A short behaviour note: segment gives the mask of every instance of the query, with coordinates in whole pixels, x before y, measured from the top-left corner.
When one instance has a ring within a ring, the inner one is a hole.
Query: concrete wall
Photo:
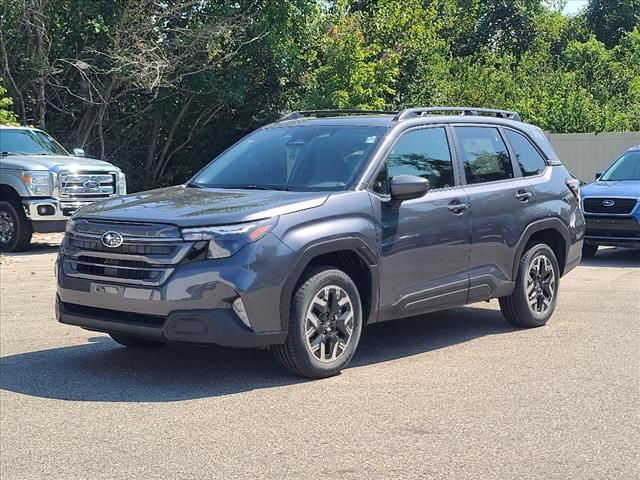
[[[640,132],[623,132],[625,133],[577,134],[550,134],[549,139],[564,165],[576,176],[587,183],[593,181],[596,172],[604,170],[607,166],[628,148],[635,145],[640,145]]]

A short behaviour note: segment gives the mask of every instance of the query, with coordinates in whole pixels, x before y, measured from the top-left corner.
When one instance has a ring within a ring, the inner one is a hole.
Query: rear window
[[[536,175],[544,171],[546,164],[545,160],[525,136],[512,130],[506,130],[506,136],[515,154],[523,176],[531,176]]]

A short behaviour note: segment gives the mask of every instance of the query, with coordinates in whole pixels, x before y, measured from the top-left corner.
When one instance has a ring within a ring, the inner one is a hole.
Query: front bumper
[[[214,260],[189,260],[193,242],[178,243],[173,252],[164,256],[127,253],[116,253],[81,249],[86,247],[86,241],[79,247],[73,247],[74,239],[68,236],[63,243],[59,257],[57,271],[58,317],[60,322],[102,332],[123,334],[164,341],[203,345],[212,344],[237,347],[255,347],[282,343],[286,337],[280,316],[279,303],[283,280],[288,272],[290,250],[271,233],[258,242],[247,245],[232,257]],[[163,272],[159,277],[140,279],[121,274],[129,272],[139,273],[148,270]],[[238,299],[242,300],[250,328],[234,312],[233,305]],[[89,270],[77,268],[84,263]],[[148,248],[143,244],[137,244],[136,248]],[[98,264],[98,255],[105,263]],[[136,246],[125,244],[129,249]]]
[[[616,216],[594,215],[585,215],[586,224],[585,243],[592,245],[613,246],[628,247],[640,247],[640,223],[637,216]]]
[[[109,333],[115,333],[153,340],[173,343],[205,346],[214,345],[233,347],[259,347],[283,343],[286,337],[286,332],[267,332],[257,333],[250,330],[241,323],[231,309],[225,308],[202,310],[174,311],[165,317],[139,314],[103,309],[96,309],[89,307],[64,303],[57,296],[56,307],[58,321],[65,324],[79,326],[88,330]]]
[[[33,222],[44,221],[61,221],[65,222],[81,207],[94,202],[92,201],[62,201],[55,198],[45,197],[41,198],[36,198],[24,199],[22,201],[26,216]]]

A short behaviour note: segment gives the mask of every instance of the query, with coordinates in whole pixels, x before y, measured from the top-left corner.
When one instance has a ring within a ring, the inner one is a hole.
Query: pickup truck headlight
[[[126,181],[126,177],[124,173],[120,172],[118,172],[118,188],[117,193],[121,195],[125,195],[127,192]]]
[[[277,224],[277,217],[275,218],[253,222],[221,226],[213,226],[181,229],[182,237],[188,241],[209,241],[208,245],[207,258],[214,259],[230,257],[247,244],[255,242],[266,235]]]
[[[36,196],[50,196],[52,193],[52,189],[50,176],[48,172],[23,172],[22,178],[31,195]]]

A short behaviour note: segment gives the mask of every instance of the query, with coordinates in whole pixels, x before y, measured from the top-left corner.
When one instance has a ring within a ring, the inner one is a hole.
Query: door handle
[[[529,202],[527,201],[533,197],[532,193],[523,189],[522,189],[517,192],[515,196],[520,202],[524,203]]]
[[[468,204],[462,203],[461,202],[457,200],[453,200],[448,206],[448,210],[453,213],[458,215],[463,213],[464,211],[468,209]]]

